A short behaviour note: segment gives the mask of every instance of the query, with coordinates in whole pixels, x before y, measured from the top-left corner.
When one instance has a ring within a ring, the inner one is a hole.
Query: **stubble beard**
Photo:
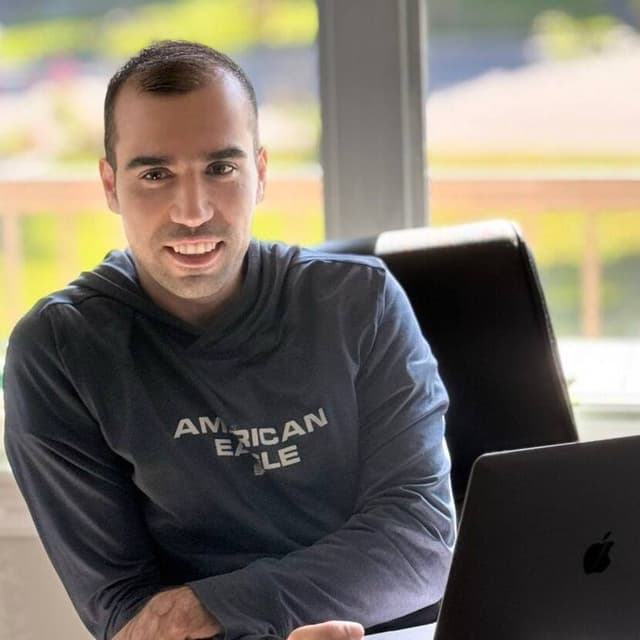
[[[221,265],[221,270],[211,273],[177,276],[169,272],[169,270],[164,268],[155,269],[148,272],[152,279],[164,289],[177,298],[186,300],[195,301],[202,299],[213,298],[227,288],[231,287],[233,283],[239,276],[241,265],[237,268],[231,264]]]
[[[205,228],[203,232],[222,239],[224,243],[222,258],[210,273],[195,273],[191,275],[185,270],[181,271],[170,263],[171,258],[154,255],[143,251],[138,257],[132,247],[140,284],[154,300],[162,306],[162,300],[175,304],[179,301],[219,305],[236,291],[243,279],[245,260],[249,242],[249,235],[245,246],[239,247],[237,237],[227,229],[211,226],[210,230]],[[151,240],[153,245],[162,247],[168,242],[190,237],[187,233],[168,232],[164,230]]]

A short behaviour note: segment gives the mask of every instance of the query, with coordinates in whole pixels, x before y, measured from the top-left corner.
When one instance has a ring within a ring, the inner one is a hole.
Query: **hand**
[[[114,636],[113,640],[192,640],[210,638],[222,631],[221,625],[203,606],[192,590],[185,586],[161,592],[152,597],[138,613]],[[303,638],[298,640],[307,640]]]
[[[359,624],[354,622],[342,621],[329,621],[318,624],[303,626],[297,628],[288,636],[287,640],[361,640],[364,635],[364,628]]]

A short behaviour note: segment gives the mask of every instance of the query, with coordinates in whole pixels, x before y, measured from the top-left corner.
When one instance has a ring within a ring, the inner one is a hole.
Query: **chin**
[[[222,291],[224,290],[224,286],[211,286],[211,283],[203,283],[186,286],[179,285],[169,289],[174,296],[183,300],[193,302],[206,302],[216,298],[221,295]]]

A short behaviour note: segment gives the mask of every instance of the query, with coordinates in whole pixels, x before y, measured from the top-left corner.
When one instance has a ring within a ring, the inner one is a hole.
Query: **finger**
[[[317,624],[304,626],[295,629],[288,637],[288,640],[360,640],[364,635],[364,629],[359,623],[348,621],[330,621]]]

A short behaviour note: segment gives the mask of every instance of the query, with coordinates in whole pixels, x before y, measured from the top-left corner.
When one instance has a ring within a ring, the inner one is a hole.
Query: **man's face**
[[[116,171],[103,159],[100,164],[101,177],[110,208],[121,215],[126,236],[135,260],[141,285],[154,301],[179,317],[197,323],[210,317],[240,287],[244,257],[250,240],[250,225],[254,206],[262,198],[267,158],[263,149],[255,152],[250,103],[237,81],[221,73],[207,86],[185,94],[162,94],[141,92],[131,80],[122,87],[115,104],[115,143]]]

